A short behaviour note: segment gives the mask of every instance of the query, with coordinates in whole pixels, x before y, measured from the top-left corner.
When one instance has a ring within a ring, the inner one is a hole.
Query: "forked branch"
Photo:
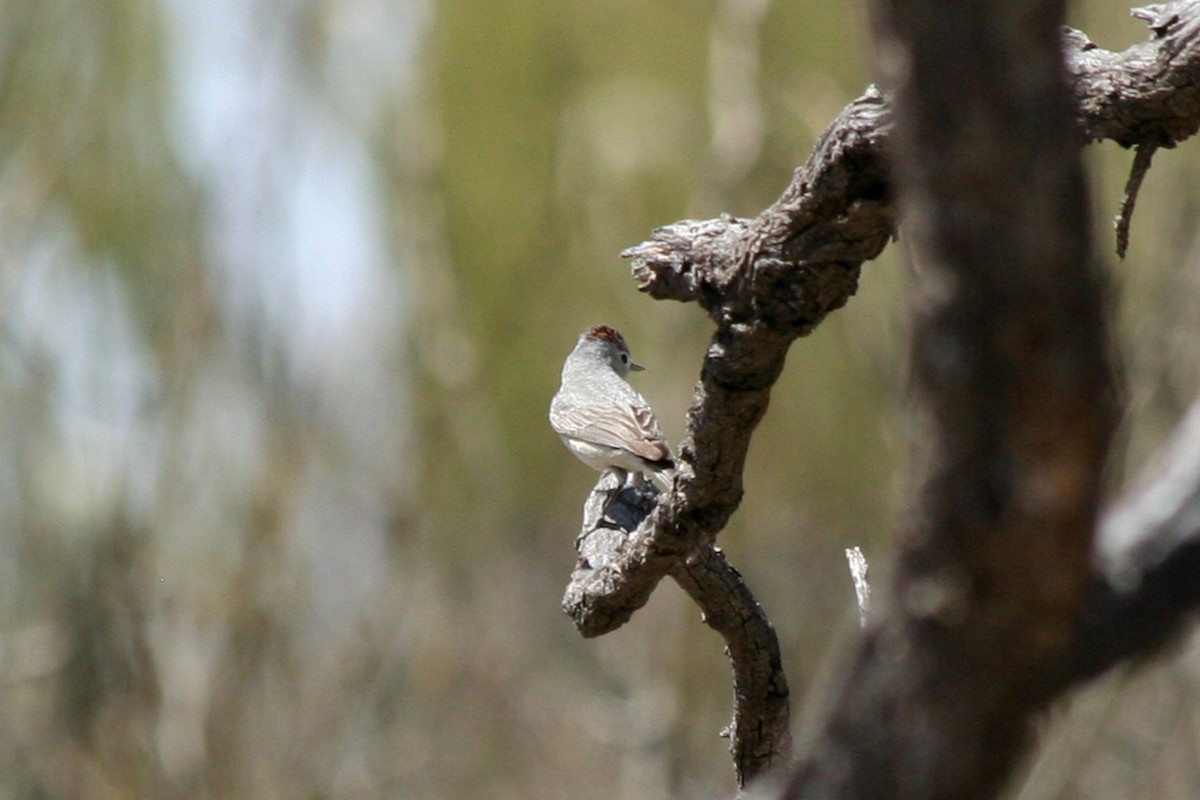
[[[792,341],[810,332],[855,293],[861,263],[878,255],[897,230],[891,176],[882,154],[891,134],[891,113],[883,95],[873,87],[841,111],[779,199],[753,220],[725,216],[707,221],[684,221],[656,230],[652,240],[625,251],[640,289],[655,298],[699,302],[716,324],[687,417],[687,435],[680,449],[679,479],[672,496],[628,518],[633,529],[627,533],[586,525],[580,539],[581,557],[564,597],[564,607],[584,636],[601,635],[621,625],[645,603],[663,576],[670,574],[689,588],[688,565],[715,563],[715,539],[741,501],[746,451]],[[1150,24],[1152,38],[1121,52],[1103,51],[1077,32],[1066,33],[1065,46],[1081,142],[1106,138],[1127,146],[1172,147],[1200,128],[1200,0],[1187,0],[1134,12]],[[779,760],[787,745],[786,695],[758,719],[735,726],[733,749],[739,778],[748,780]],[[753,667],[756,644],[739,653],[737,641],[773,642],[774,634],[746,636],[736,623],[720,631],[730,645],[739,697],[777,697],[783,682]],[[1128,611],[1139,606],[1128,595],[1097,589],[1094,602]],[[711,624],[728,617],[709,594],[692,592]],[[749,729],[765,732],[759,743],[741,743],[736,738]],[[758,607],[741,582],[735,593],[746,591],[740,607]],[[777,644],[767,661],[778,667]],[[758,608],[760,631],[770,628]],[[1112,662],[1112,653],[1088,663]],[[1097,587],[1109,585],[1098,573]]]

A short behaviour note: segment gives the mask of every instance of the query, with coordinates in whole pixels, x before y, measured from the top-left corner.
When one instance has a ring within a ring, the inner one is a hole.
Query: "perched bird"
[[[625,379],[629,372],[644,369],[633,362],[623,336],[613,328],[601,325],[590,328],[582,334],[563,366],[561,385],[550,406],[549,417],[551,425],[569,450],[594,469],[615,471],[623,487],[628,475],[633,474],[634,486],[640,486],[643,476],[650,478],[661,491],[669,492],[674,473],[674,457],[649,404]]]

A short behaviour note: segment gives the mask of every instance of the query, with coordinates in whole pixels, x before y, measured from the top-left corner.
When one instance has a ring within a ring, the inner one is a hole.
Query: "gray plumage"
[[[584,332],[563,366],[561,386],[552,401],[549,416],[551,424],[569,450],[585,463],[600,471],[616,470],[623,482],[627,474],[632,474],[636,483],[648,476],[662,492],[669,491],[674,471],[673,454],[648,403],[626,380],[627,373],[643,368],[633,362],[624,339],[618,331],[606,326],[596,326]]]

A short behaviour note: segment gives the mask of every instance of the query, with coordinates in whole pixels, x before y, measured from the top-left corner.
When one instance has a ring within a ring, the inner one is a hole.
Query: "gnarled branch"
[[[893,125],[884,95],[872,87],[842,111],[778,200],[753,220],[725,216],[709,221],[685,221],[656,230],[653,240],[625,251],[640,289],[656,298],[698,302],[717,324],[689,410],[675,493],[652,508],[628,534],[587,532],[581,536],[581,560],[564,597],[564,606],[583,635],[600,635],[622,624],[645,603],[664,574],[678,575],[679,565],[710,557],[715,539],[741,501],[745,453],[792,341],[812,331],[829,312],[843,306],[855,291],[861,262],[875,257],[896,233],[891,176],[883,155]],[[1080,140],[1110,139],[1126,146],[1172,147],[1200,128],[1200,0],[1187,0],[1134,12],[1150,23],[1152,39],[1121,52],[1104,51],[1077,32],[1067,31],[1065,45]],[[1134,613],[1137,598],[1113,589],[1098,572],[1091,604],[1109,614]],[[737,762],[739,775],[756,775],[786,745],[786,721],[773,727],[778,744],[733,750],[771,754],[764,762]],[[737,685],[737,695],[770,696],[770,688]],[[1118,656],[1092,657],[1089,670]],[[1060,677],[1086,672],[1083,666]],[[1134,653],[1131,643],[1119,658]],[[737,633],[722,631],[728,641]]]

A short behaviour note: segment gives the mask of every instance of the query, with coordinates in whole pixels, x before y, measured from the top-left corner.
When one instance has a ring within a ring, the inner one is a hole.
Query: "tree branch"
[[[640,289],[655,298],[698,302],[717,324],[687,418],[688,434],[680,450],[679,477],[674,494],[651,509],[645,500],[630,521],[631,533],[586,527],[580,538],[580,561],[562,603],[582,634],[595,637],[618,627],[646,602],[664,574],[678,575],[679,565],[705,555],[743,497],[742,474],[749,441],[768,404],[770,390],[781,371],[787,350],[794,339],[812,331],[829,312],[843,306],[855,291],[861,262],[875,257],[896,233],[889,172],[882,155],[891,130],[890,112],[881,93],[872,86],[839,114],[778,201],[753,220],[725,216],[709,221],[685,221],[656,230],[652,240],[625,251]],[[1151,23],[1152,39],[1117,54],[1100,49],[1077,32],[1068,32],[1065,40],[1079,127],[1085,140],[1108,138],[1128,147],[1146,143],[1170,148],[1200,128],[1200,0],[1187,0],[1134,13]],[[760,677],[758,687],[736,686],[737,696],[769,696]],[[766,748],[732,746],[736,752],[781,752],[782,740]],[[756,774],[757,768],[738,762],[739,773]]]
[[[1120,209],[1114,223],[1116,242],[1116,253],[1119,259],[1124,258],[1128,248],[1130,227],[1133,213],[1143,180],[1149,170],[1157,145],[1153,143],[1146,143],[1137,146],[1129,177],[1127,181]]]
[[[632,613],[626,605],[609,605],[606,591],[620,582],[622,566],[636,562],[629,555],[666,560],[671,575],[701,609],[704,621],[724,638],[734,675],[735,702],[733,721],[724,733],[729,737],[738,785],[743,786],[775,765],[784,763],[790,753],[789,692],[774,628],[742,578],[719,549],[711,544],[691,550],[685,558],[669,553],[648,554],[639,524],[655,506],[657,494],[650,486],[640,490],[621,488],[614,474],[605,473],[585,504],[584,529],[576,543],[579,560],[563,604],[567,613],[585,623],[579,629],[586,637],[606,632]],[[610,593],[625,596],[631,591],[627,585]],[[609,504],[610,492],[621,491]],[[651,574],[653,569],[642,567],[641,574]],[[579,609],[586,606],[589,613],[581,615]]]
[[[1197,0],[1182,0],[1133,10],[1132,15],[1147,22],[1152,34],[1150,39],[1120,52],[1111,52],[1098,47],[1079,31],[1068,30],[1066,34],[1067,62],[1073,81],[1073,91],[1078,107],[1078,123],[1087,140],[1111,140],[1126,148],[1148,143],[1169,148],[1195,134],[1200,125],[1200,6]]]
[[[1072,660],[1066,667],[1064,685],[1088,679],[1125,660],[1146,657],[1170,643],[1200,605],[1200,475],[1200,399],[1196,400],[1140,486],[1105,515],[1099,529],[1096,563],[1085,614]]]
[[[738,786],[744,786],[776,765],[785,763],[791,751],[789,723],[789,691],[773,626],[737,571],[730,565],[719,548],[709,547],[686,561],[675,565],[671,575],[703,611],[704,621],[724,637],[733,672],[735,696],[733,721],[723,735],[729,736]]]
[[[918,281],[914,290],[910,380],[920,408],[915,505],[897,543],[896,567],[880,616],[869,625],[852,665],[833,694],[839,700],[802,759],[786,798],[992,798],[1023,748],[1030,718],[1054,695],[1053,675],[1073,644],[1088,579],[1091,538],[1099,507],[1102,473],[1115,418],[1113,381],[1108,364],[1104,282],[1092,266],[1086,194],[1061,59],[1060,0],[994,3],[983,0],[876,0],[874,7],[880,63],[895,85],[895,133],[890,144]]]

